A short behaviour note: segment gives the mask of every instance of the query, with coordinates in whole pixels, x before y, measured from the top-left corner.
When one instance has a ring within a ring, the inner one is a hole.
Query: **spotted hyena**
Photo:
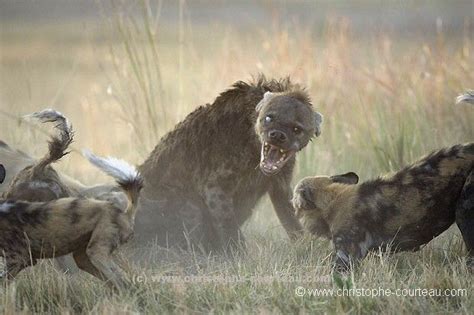
[[[301,229],[291,204],[292,192],[290,184],[295,164],[296,154],[306,146],[310,140],[321,133],[322,116],[314,110],[308,95],[300,86],[290,83],[289,79],[271,81],[261,77],[256,82],[248,83],[239,81],[228,90],[219,95],[213,103],[200,107],[188,116],[160,141],[149,157],[139,168],[143,175],[146,183],[141,200],[141,210],[137,218],[136,233],[138,239],[147,241],[156,239],[161,246],[192,244],[202,244],[206,250],[221,249],[241,239],[240,227],[251,215],[257,203],[265,193],[269,195],[277,215],[289,235],[294,237]]]

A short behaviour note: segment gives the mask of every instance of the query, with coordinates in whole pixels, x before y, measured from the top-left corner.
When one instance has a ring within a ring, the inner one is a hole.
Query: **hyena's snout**
[[[275,130],[270,130],[268,133],[268,138],[273,142],[277,144],[285,144],[288,140],[288,136],[282,131],[274,129]]]

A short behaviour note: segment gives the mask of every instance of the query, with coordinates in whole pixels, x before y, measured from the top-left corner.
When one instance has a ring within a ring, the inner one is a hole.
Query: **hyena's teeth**
[[[282,149],[280,149],[280,153],[284,153],[285,151]]]
[[[272,166],[272,169],[275,170],[278,168],[276,166]]]

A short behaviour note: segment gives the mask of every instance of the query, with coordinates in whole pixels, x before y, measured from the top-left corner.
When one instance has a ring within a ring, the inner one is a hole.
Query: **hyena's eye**
[[[298,127],[294,127],[293,130],[295,134],[300,134],[302,131],[302,129]]]
[[[264,120],[266,123],[270,123],[273,119],[273,117],[269,115],[265,116]]]

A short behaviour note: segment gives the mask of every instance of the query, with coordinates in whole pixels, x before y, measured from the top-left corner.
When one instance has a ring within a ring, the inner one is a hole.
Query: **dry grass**
[[[0,110],[16,115],[24,114],[46,107],[54,107],[65,113],[74,124],[76,135],[75,148],[88,147],[100,154],[111,154],[138,163],[142,161],[164,133],[198,105],[212,101],[217,94],[235,81],[261,72],[271,77],[291,76],[292,80],[306,86],[316,106],[326,117],[322,137],[310,145],[298,159],[297,179],[309,174],[329,174],[354,170],[365,179],[396,169],[433,149],[457,143],[472,141],[474,137],[474,110],[465,106],[454,106],[454,98],[461,91],[474,86],[474,48],[471,35],[467,32],[457,38],[444,38],[440,29],[431,40],[410,41],[387,35],[359,38],[351,35],[351,26],[343,19],[329,19],[326,28],[319,33],[294,25],[276,22],[268,29],[257,29],[244,33],[227,26],[189,27],[181,23],[181,41],[176,43],[174,30],[155,30],[154,14],[144,6],[144,16],[151,17],[143,23],[124,14],[98,26],[85,24],[85,32],[77,32],[84,25],[40,26],[7,25],[2,32]],[[287,241],[267,201],[263,201],[245,229],[249,246],[247,254],[239,253],[232,257],[207,257],[194,253],[180,253],[152,248],[139,264],[123,259],[130,275],[195,275],[208,276],[297,275],[321,277],[327,280],[302,285],[308,288],[337,288],[342,285],[357,288],[467,288],[468,297],[297,297],[293,291],[300,284],[289,282],[256,283],[248,280],[241,283],[200,282],[179,284],[137,283],[127,292],[111,293],[100,283],[84,274],[62,275],[46,262],[21,274],[18,280],[0,289],[0,307],[5,313],[26,312],[160,313],[176,312],[340,313],[471,313],[474,309],[472,275],[467,273],[463,259],[465,252],[458,230],[454,228],[419,252],[391,256],[372,255],[346,283],[326,276],[330,274],[330,245],[327,241],[305,239],[294,245]],[[17,121],[0,115],[2,139],[35,155],[45,151],[44,135]],[[103,180],[77,154],[61,162],[61,169],[89,183]]]

